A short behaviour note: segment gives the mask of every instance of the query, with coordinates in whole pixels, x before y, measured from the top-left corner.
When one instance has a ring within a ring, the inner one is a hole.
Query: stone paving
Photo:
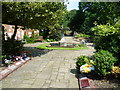
[[[75,75],[75,66],[76,68],[75,62],[77,61],[74,59],[81,55],[92,55],[94,51],[95,51],[93,47],[90,46],[93,44],[89,43],[88,45],[89,49],[83,50],[47,50],[41,50],[34,48],[36,46],[40,44],[41,43],[36,43],[38,44],[33,44],[25,45],[26,49],[28,49],[31,51],[33,58],[24,65],[9,75],[4,79],[0,82],[2,82],[2,88],[79,88],[78,85],[78,80]]]

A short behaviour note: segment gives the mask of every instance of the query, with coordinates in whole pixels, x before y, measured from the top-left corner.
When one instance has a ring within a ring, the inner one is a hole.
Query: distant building
[[[4,32],[5,36],[5,40],[7,40],[7,37],[11,38],[14,32],[15,26],[13,25],[2,24],[3,27],[4,25],[4,29],[5,31]],[[18,40],[22,40],[24,35],[24,31],[20,28],[22,28],[22,26],[18,26],[18,27],[15,39]]]
[[[32,37],[32,35],[37,36],[39,35],[39,30],[31,29],[25,29],[24,32],[25,35],[29,37]]]
[[[15,39],[18,40],[22,40],[24,38],[24,34],[25,35],[29,37],[33,36],[32,35],[32,34],[35,35],[39,35],[39,30],[31,29],[27,29],[23,30],[22,28],[24,28],[22,26],[18,26],[18,27]],[[15,26],[16,25],[12,25],[2,24],[2,25],[4,28],[5,40],[7,40],[7,38],[11,38],[14,32]]]

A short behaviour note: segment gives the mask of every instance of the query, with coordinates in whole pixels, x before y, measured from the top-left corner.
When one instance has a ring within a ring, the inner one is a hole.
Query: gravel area
[[[119,87],[120,89],[120,80],[116,79],[114,79],[108,80],[105,79],[101,80],[93,80],[97,88],[118,88]]]

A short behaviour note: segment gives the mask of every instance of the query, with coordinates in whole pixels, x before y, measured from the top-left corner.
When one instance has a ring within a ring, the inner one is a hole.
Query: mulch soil
[[[120,88],[120,77],[116,78],[115,79],[114,75],[108,74],[110,75],[106,75],[106,77],[101,78],[96,75],[93,73],[94,74],[90,75],[89,79],[90,78],[93,80],[96,87],[97,88]]]
[[[93,74],[89,74],[87,77],[93,80],[94,83],[96,88],[114,88],[118,90],[120,90],[120,77],[116,78],[112,75],[111,74],[107,75],[105,76],[107,77],[101,78],[98,76],[94,74],[96,73],[91,73]],[[79,77],[78,75],[80,75],[80,73],[76,75]]]

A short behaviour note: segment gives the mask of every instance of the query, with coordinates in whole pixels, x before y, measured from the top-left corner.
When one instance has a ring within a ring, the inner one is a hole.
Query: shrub
[[[97,37],[96,37],[94,41],[95,49],[98,51],[100,49],[106,50],[112,53],[114,57],[118,58],[118,61],[116,63],[118,66],[120,63],[120,41],[119,37],[118,37],[115,35],[111,35],[104,37],[105,36]]]
[[[24,34],[24,39],[25,39],[27,43],[34,43],[35,39],[34,37],[29,37],[25,35]]]
[[[47,42],[54,42],[56,40],[52,39],[46,39]]]
[[[53,40],[57,41],[61,39],[61,35],[62,35],[61,31],[55,30],[53,31],[51,31],[49,38],[49,39],[53,39]]]
[[[112,75],[116,78],[120,78],[120,68],[117,66],[113,66],[111,72]]]
[[[116,65],[120,65],[120,30],[119,25],[116,26],[115,24],[115,26],[108,24],[104,25],[98,25],[90,29],[94,32],[94,36],[95,34],[96,36],[94,40],[95,49],[98,51],[100,49],[106,50],[112,53],[113,55],[113,56],[117,57],[118,61],[117,60]]]
[[[76,65],[77,70],[81,69],[80,68],[80,66],[84,65],[85,63],[89,63],[90,59],[88,56],[81,56],[77,58]]]
[[[78,34],[73,37],[78,38],[82,37],[85,38],[89,38],[91,36],[84,34]]]
[[[74,46],[79,47],[84,47],[86,45],[82,44],[77,44]]]
[[[111,70],[113,65],[116,60],[116,58],[114,58],[112,54],[109,52],[104,50],[100,50],[94,54],[93,57],[95,70],[96,74],[102,77],[108,74],[110,70]]]
[[[23,45],[21,41],[8,39],[9,40],[4,41],[2,44],[2,54],[5,55],[9,55],[13,54],[13,55],[21,51],[23,47]]]

